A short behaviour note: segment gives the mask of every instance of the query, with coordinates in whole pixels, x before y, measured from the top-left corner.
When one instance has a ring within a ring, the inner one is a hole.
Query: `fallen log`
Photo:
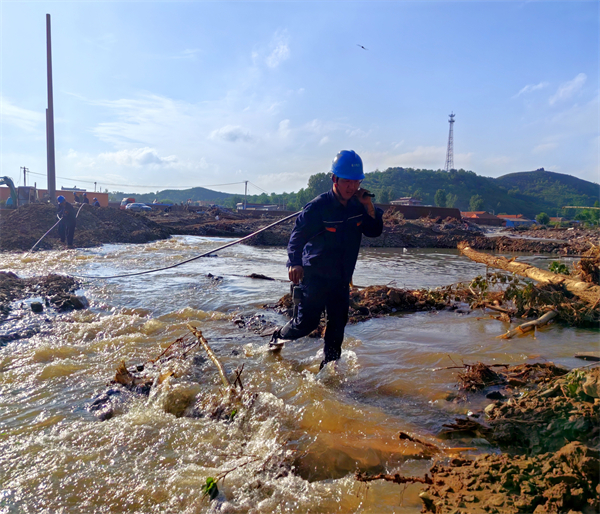
[[[473,250],[468,243],[464,241],[458,244],[458,249],[466,256],[473,261],[485,264],[489,266],[507,271],[539,282],[561,286],[571,293],[577,296],[590,305],[596,305],[600,297],[600,286],[577,280],[572,279],[564,275],[558,274],[548,271],[542,270],[534,266],[524,263],[516,262],[512,259],[508,259],[487,254]]]
[[[557,312],[553,310],[549,311],[539,318],[535,320],[527,322],[513,329],[498,337],[502,339],[509,339],[516,335],[520,335],[532,330],[536,327],[542,326],[548,323],[552,319],[557,316]]]

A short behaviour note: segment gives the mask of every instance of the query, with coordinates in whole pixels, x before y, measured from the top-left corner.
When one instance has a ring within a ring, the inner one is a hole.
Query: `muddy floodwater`
[[[354,471],[424,475],[432,464],[412,442],[398,440],[400,430],[442,445],[436,437],[443,424],[489,402],[482,396],[472,395],[470,403],[447,402],[448,393],[456,392],[456,370],[433,369],[476,362],[513,364],[550,361],[571,368],[586,364],[574,358],[575,353],[598,349],[598,331],[551,326],[509,341],[495,338],[511,327],[478,311],[423,312],[380,318],[347,327],[341,361],[319,372],[323,341],[305,338],[286,346],[279,355],[266,352],[268,340],[231,322],[239,315],[263,314],[268,321],[284,323],[284,317],[260,307],[275,302],[288,292],[284,249],[236,245],[208,258],[202,258],[179,267],[145,275],[108,279],[83,279],[79,293],[89,300],[89,309],[62,314],[47,311],[19,319],[30,307],[16,301],[10,319],[0,326],[0,334],[30,328],[33,335],[9,342],[0,348],[0,513],[92,513],[127,512],[154,513],[286,513],[418,513],[420,484],[405,486],[384,482],[356,483]],[[185,395],[218,395],[220,383],[216,368],[206,363],[196,382],[162,387],[159,395],[132,396],[112,418],[101,422],[88,408],[113,376],[121,360],[131,367],[156,357],[169,343],[188,333],[187,322],[201,329],[228,373],[244,364],[241,376],[245,389],[257,393],[245,412],[228,421],[174,416],[171,405]],[[111,276],[169,266],[227,243],[226,239],[181,236],[145,245],[108,245],[92,249],[0,255],[0,268],[24,278],[54,273],[83,277]],[[354,279],[355,286],[390,284],[406,288],[435,287],[472,279],[486,270],[452,250],[362,249]],[[206,479],[228,472],[212,502],[201,493]],[[474,448],[469,454],[498,451],[482,439],[451,442]],[[541,255],[519,258],[545,268],[548,261]],[[277,279],[270,281],[246,278],[254,272]]]

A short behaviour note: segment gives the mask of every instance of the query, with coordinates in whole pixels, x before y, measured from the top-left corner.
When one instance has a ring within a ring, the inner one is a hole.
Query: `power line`
[[[271,194],[269,192],[250,182],[247,182],[251,185],[261,191],[267,194]]]
[[[241,182],[218,184],[205,185],[199,186],[175,186],[153,185],[125,184],[121,184],[102,182],[103,185],[115,186],[124,187],[134,187],[153,188],[176,189],[188,189],[196,187],[214,187],[223,186],[244,184],[246,182]],[[76,179],[67,177],[58,176],[55,178],[59,178],[63,180],[70,180],[75,182],[95,184],[98,181],[93,181],[80,179]],[[30,174],[38,175],[42,176],[46,176],[46,174],[27,171]],[[258,186],[254,186],[259,189]]]

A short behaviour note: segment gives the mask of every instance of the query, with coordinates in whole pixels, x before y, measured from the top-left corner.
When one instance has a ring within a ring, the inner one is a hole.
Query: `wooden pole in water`
[[[50,14],[46,14],[47,44],[47,76],[48,98],[48,107],[46,110],[46,124],[47,146],[47,169],[48,191],[51,203],[54,203],[56,196],[55,164],[54,129],[53,102],[52,67],[51,42],[51,27]]]

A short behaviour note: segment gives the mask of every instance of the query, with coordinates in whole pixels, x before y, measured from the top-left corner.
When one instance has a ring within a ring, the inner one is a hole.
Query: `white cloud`
[[[330,140],[328,136],[324,136],[319,142],[319,146],[322,146],[328,143]]]
[[[0,119],[3,124],[5,123],[11,125],[28,132],[35,132],[45,127],[45,115],[39,112],[26,109],[17,106],[5,97],[0,97]]]
[[[289,42],[289,37],[286,31],[278,31],[275,34],[269,46],[271,51],[265,62],[271,68],[276,68],[283,62],[288,59],[290,55]]]
[[[233,126],[227,125],[211,132],[209,138],[215,140],[219,139],[230,142],[236,142],[241,141],[246,142],[250,142],[254,139],[249,132],[244,130],[241,126]]]
[[[289,119],[285,119],[281,121],[280,121],[279,125],[278,132],[282,138],[286,138],[289,136],[290,132],[290,121]]]
[[[546,88],[549,84],[548,82],[540,82],[540,83],[533,85],[535,84],[529,84],[522,88],[517,94],[512,97],[515,98],[527,93]]]
[[[564,83],[560,85],[557,91],[549,100],[550,105],[554,105],[557,101],[566,100],[570,98],[579,91],[580,91],[587,79],[587,75],[583,73],[580,73],[572,80]]]
[[[170,156],[163,158],[159,156],[156,150],[148,147],[134,149],[124,150],[113,152],[100,153],[99,158],[109,163],[114,163],[120,166],[129,166],[138,168],[149,165],[172,165],[178,163],[178,159],[174,156]]]

